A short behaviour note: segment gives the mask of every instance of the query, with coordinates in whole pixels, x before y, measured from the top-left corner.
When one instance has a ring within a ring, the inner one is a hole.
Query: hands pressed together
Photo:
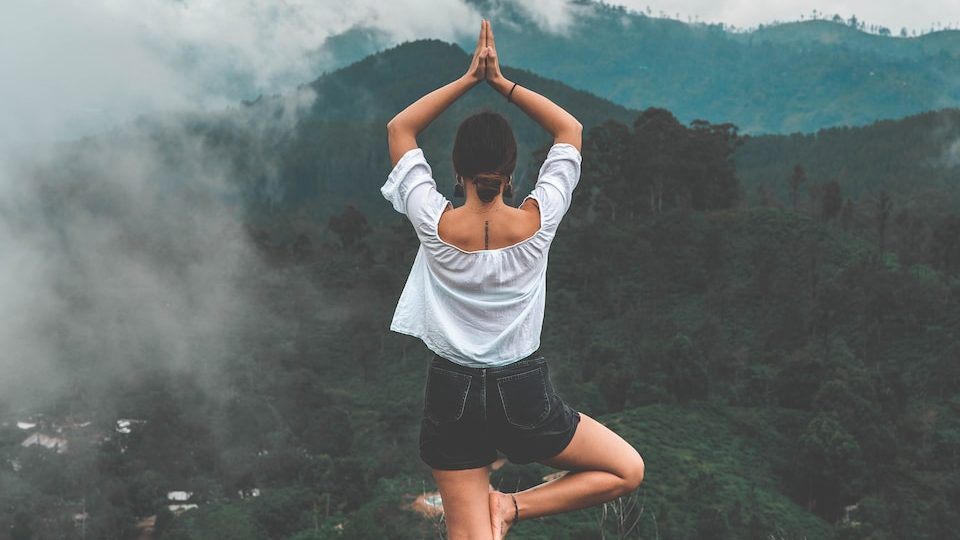
[[[480,32],[476,48],[469,67],[464,76],[476,84],[485,81],[497,90],[495,83],[503,78],[499,64],[493,34],[489,20],[482,19]]]
[[[495,90],[517,106],[554,136],[555,142],[566,142],[580,149],[582,125],[572,115],[550,100],[532,90],[525,89],[517,93],[518,84],[505,78],[501,71],[490,21],[482,19],[477,45],[466,73],[455,80],[428,93],[407,107],[387,123],[391,161],[395,165],[407,151],[417,147],[416,136],[454,102],[473,86],[485,81]]]

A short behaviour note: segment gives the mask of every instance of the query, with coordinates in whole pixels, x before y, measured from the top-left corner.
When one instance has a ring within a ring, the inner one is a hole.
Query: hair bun
[[[484,202],[490,202],[500,193],[502,184],[505,182],[505,177],[502,173],[494,172],[492,173],[478,173],[474,178],[479,198]]]

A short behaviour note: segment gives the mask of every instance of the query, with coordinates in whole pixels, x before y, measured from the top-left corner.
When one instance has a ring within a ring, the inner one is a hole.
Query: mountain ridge
[[[474,2],[480,10],[489,10],[503,62],[538,73],[635,110],[655,106],[671,109],[684,123],[700,118],[736,123],[745,134],[810,132],[824,127],[866,125],[876,120],[901,117],[960,104],[960,31],[948,30],[907,38],[870,34],[842,23],[820,20],[768,25],[748,33],[729,32],[723,24],[689,24],[678,20],[658,18],[589,1],[575,2],[580,14],[563,36],[544,32],[522,12],[492,2]],[[472,50],[473,34],[456,41],[465,49]],[[824,43],[828,36],[835,36],[837,43]]]

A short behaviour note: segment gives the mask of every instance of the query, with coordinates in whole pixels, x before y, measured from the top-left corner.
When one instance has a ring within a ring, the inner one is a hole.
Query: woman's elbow
[[[575,146],[579,152],[582,144],[582,130],[583,126],[579,122],[575,122],[554,133],[554,143],[566,143]]]

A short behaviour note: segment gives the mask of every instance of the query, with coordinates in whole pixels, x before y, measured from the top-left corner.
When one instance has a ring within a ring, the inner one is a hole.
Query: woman
[[[465,75],[419,99],[388,122],[389,148],[393,169],[381,191],[397,210],[410,218],[421,244],[390,329],[421,338],[435,354],[427,371],[420,439],[420,458],[431,467],[441,495],[450,540],[503,538],[513,522],[595,505],[629,493],[643,481],[644,462],[632,446],[596,420],[567,406],[555,391],[545,358],[538,353],[543,316],[547,254],[558,225],[568,208],[580,174],[581,124],[571,115],[545,97],[507,80],[501,73],[490,23],[483,19],[476,50]],[[516,162],[516,145],[509,124],[497,113],[483,112],[466,119],[458,130],[453,152],[458,194],[466,195],[466,203],[455,209],[439,191],[415,136],[455,100],[484,80],[544,127],[555,138],[532,193],[516,209],[502,200],[512,192],[512,175]],[[489,487],[489,468],[500,450],[514,463],[539,462],[571,473],[519,493],[502,493]]]

